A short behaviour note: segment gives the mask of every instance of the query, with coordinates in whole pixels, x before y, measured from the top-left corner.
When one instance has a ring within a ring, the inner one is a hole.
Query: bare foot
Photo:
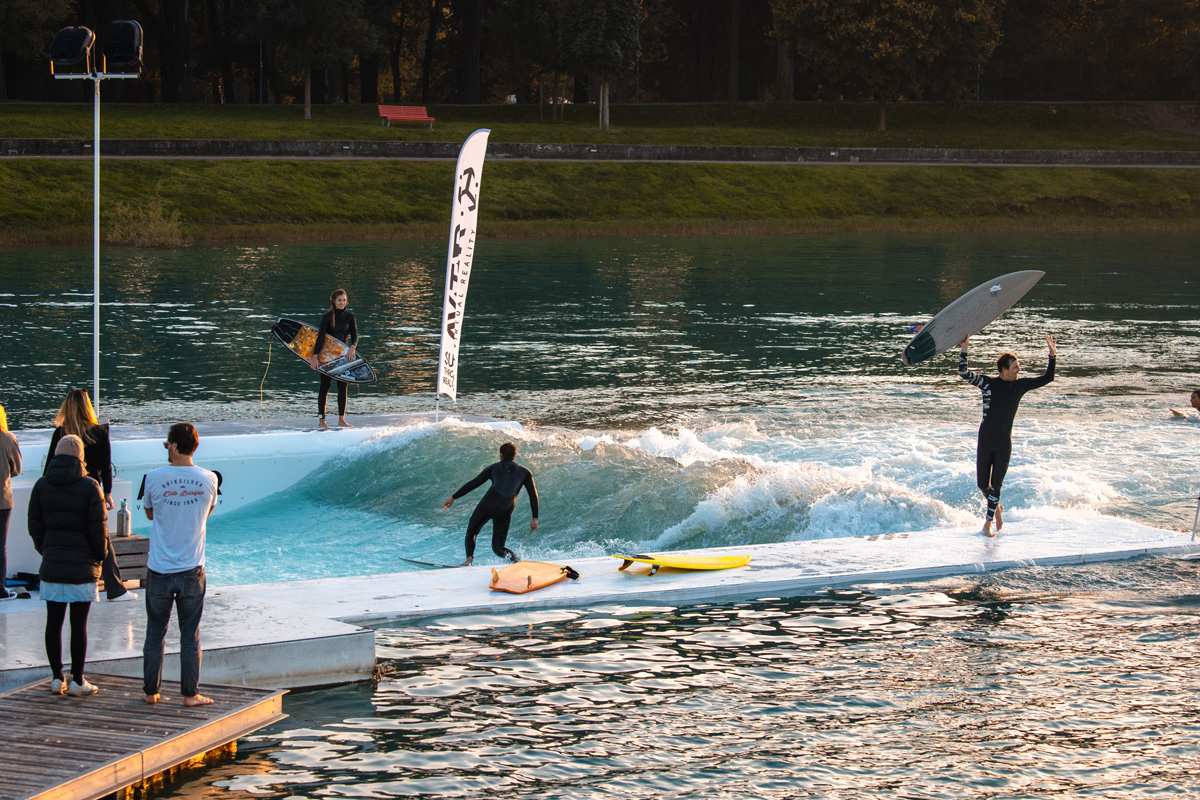
[[[186,707],[192,707],[210,704],[214,702],[212,699],[199,694],[192,697],[184,697],[183,704]]]
[[[993,533],[992,527],[993,523],[992,520],[985,520],[982,532],[986,537],[993,538],[995,537],[995,533]]]
[[[1002,514],[1003,510],[1003,506],[999,505],[996,510],[995,517],[995,528],[997,532],[1001,531],[1004,525],[1004,522]]]
[[[145,703],[150,704],[157,704],[159,701],[159,694],[155,693],[156,694],[148,694],[144,695],[144,699]]]
[[[344,416],[339,417],[338,426],[341,427],[354,427],[349,423],[347,422]]]
[[[325,419],[322,418],[318,420],[318,429],[326,429],[329,427]]]
[[[473,557],[469,557],[459,566],[468,566],[472,565],[473,561]]]

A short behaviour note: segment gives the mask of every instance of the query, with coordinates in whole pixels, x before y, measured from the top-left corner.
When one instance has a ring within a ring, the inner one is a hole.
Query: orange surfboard
[[[498,570],[493,567],[490,588],[495,590],[518,594],[529,592],[547,586],[565,578],[578,579],[579,574],[568,566],[539,562],[521,561]]]

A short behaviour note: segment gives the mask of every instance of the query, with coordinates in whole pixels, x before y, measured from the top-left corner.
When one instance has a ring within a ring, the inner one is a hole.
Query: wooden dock
[[[286,690],[267,690],[202,684],[202,693],[216,701],[210,705],[191,708],[182,707],[178,683],[163,681],[161,702],[151,706],[144,703],[140,679],[88,673],[87,678],[100,689],[98,693],[84,698],[50,694],[48,678],[0,694],[0,771],[0,800],[94,800],[153,780],[156,776],[212,750],[223,748],[250,733],[283,718],[282,697]]]

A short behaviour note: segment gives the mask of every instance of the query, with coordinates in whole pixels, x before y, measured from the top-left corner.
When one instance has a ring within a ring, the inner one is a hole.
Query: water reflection
[[[1087,593],[1030,593],[1044,570],[1014,570],[981,583],[947,580],[905,588],[830,591],[809,597],[687,607],[606,605],[585,610],[437,620],[416,628],[381,629],[385,676],[368,699],[361,689],[301,693],[288,702],[292,720],[252,739],[255,766],[243,774],[214,776],[210,786],[227,791],[302,797],[395,797],[421,795],[551,797],[896,797],[1013,797],[1090,794],[1116,798],[1151,797],[1196,786],[1189,761],[1195,730],[1190,698],[1190,650],[1199,617],[1172,599],[1179,585],[1156,576],[1198,567],[1149,558],[1125,568],[1151,605],[1110,611],[1103,587],[1122,570],[1114,565],[1052,570]],[[275,765],[262,771],[263,754]]]

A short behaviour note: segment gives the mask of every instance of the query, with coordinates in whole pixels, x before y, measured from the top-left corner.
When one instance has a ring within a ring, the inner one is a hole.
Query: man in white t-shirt
[[[144,507],[147,517],[153,522],[147,566],[146,606],[148,621],[143,651],[145,702],[158,703],[166,633],[173,607],[177,608],[181,642],[180,653],[181,690],[184,706],[197,706],[214,702],[198,692],[201,652],[198,629],[203,610],[206,582],[204,569],[206,522],[217,502],[218,480],[215,473],[196,466],[192,457],[198,445],[197,430],[189,422],[171,425],[165,445],[170,465],[150,471],[144,478]]]

